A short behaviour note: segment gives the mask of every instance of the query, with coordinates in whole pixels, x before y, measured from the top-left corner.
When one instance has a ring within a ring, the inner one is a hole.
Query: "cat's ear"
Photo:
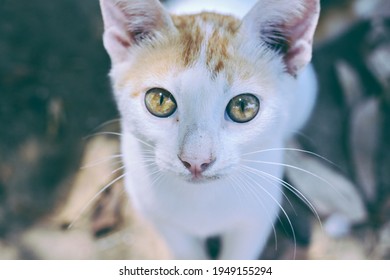
[[[283,55],[287,70],[290,74],[295,76],[300,69],[310,62],[312,54],[312,46],[315,29],[319,18],[320,6],[319,0],[259,0],[256,4],[243,19],[242,28],[245,28],[245,32],[249,32],[249,36],[260,41],[268,47],[277,51]]]
[[[144,40],[152,38],[158,33],[168,29],[174,28],[172,20],[161,4],[158,0],[100,0],[100,4],[104,23],[104,32],[103,39],[104,45],[113,63],[120,62],[126,59],[130,48],[135,44],[140,43]]]

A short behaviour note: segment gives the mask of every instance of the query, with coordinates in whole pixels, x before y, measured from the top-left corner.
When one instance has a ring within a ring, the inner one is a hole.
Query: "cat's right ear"
[[[243,19],[242,28],[249,36],[258,40],[268,47],[277,51],[282,54],[286,67],[287,72],[294,76],[306,65],[311,61],[313,38],[320,12],[320,0],[258,0],[257,3]]]
[[[100,4],[104,23],[104,34],[103,39],[104,45],[110,57],[113,64],[126,60],[129,53],[129,49],[135,44],[140,43],[144,40],[153,38],[157,33],[174,28],[171,18],[158,0],[100,0]]]

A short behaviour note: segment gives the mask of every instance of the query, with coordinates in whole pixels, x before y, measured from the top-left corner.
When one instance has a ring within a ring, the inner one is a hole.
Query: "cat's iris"
[[[231,99],[227,106],[226,111],[227,114],[232,121],[239,123],[243,123],[248,122],[254,119],[258,113],[260,108],[260,102],[258,98],[252,94],[241,94]]]
[[[176,101],[171,93],[164,89],[158,88],[152,88],[146,92],[145,99],[145,103],[146,107],[151,114],[157,117],[164,118],[171,116],[176,110],[177,106]]]

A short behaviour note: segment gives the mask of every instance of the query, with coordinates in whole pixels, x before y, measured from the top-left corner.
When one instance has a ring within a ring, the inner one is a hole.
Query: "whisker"
[[[321,229],[323,226],[320,217],[315,207],[305,195],[295,187],[282,179],[261,170],[259,170],[246,166],[243,167],[253,170],[253,172],[257,172],[261,173],[263,178],[265,179],[263,176],[266,176],[276,181],[277,182],[282,184],[283,186],[297,197],[303,201],[306,206],[310,209],[318,221],[320,225]],[[292,206],[291,202],[288,200],[291,203],[288,203]],[[295,209],[292,207],[294,211],[295,213]],[[287,196],[284,197],[288,199]]]
[[[242,182],[246,185],[242,185],[248,190],[255,196],[256,200],[260,203],[267,215],[267,218],[270,223],[272,226],[273,233],[275,242],[275,249],[277,252],[278,248],[278,245],[276,229],[274,225],[274,221],[271,217],[271,216],[267,208],[264,204],[256,189],[254,188],[252,184],[251,184],[246,180],[245,180]],[[244,172],[243,171],[245,170],[239,169],[239,172],[249,179],[253,179],[251,177]],[[264,187],[260,185],[259,186],[263,191],[264,189]],[[277,218],[280,222],[281,220],[279,216]]]
[[[153,151],[143,151],[141,156],[145,159],[155,159],[155,156]]]
[[[124,165],[112,171],[111,174],[114,174],[126,168],[125,167]]]
[[[141,152],[144,154],[148,155],[153,154],[154,156],[154,150],[149,147],[145,147]]]
[[[122,136],[122,134],[117,132],[96,132],[98,133],[94,133],[83,138],[85,140],[87,140],[93,137],[100,136],[104,136],[108,135],[113,136]]]
[[[322,222],[317,210],[316,209],[315,207],[305,195],[295,187],[289,183],[268,173],[261,171],[259,172],[263,173],[266,176],[268,176],[274,179],[279,182],[287,189],[296,196],[302,201],[303,201],[305,205],[309,208],[314,215],[316,219],[319,223],[321,230],[323,227]]]
[[[273,162],[264,161],[256,160],[247,160],[243,159],[242,161],[255,163],[272,165],[281,166],[290,168],[301,171],[314,177],[320,180],[325,183],[329,186],[336,192],[341,196],[343,195],[339,192],[337,190],[331,183],[322,177],[314,173],[299,167],[292,165],[283,163]]]
[[[243,156],[245,156],[262,153],[264,152],[279,151],[292,151],[299,152],[307,154],[312,155],[325,161],[332,165],[337,167],[337,165],[335,163],[321,155],[317,153],[306,150],[301,149],[297,148],[270,148],[272,149],[267,149],[251,152],[243,154]]]
[[[156,148],[154,146],[150,144],[145,141],[138,138],[139,137],[134,137],[136,140],[145,145],[153,149]]]
[[[151,176],[152,176],[162,171],[156,164],[156,170],[151,172],[151,173],[148,174]]]
[[[120,122],[120,119],[118,118],[116,119],[110,120],[103,123],[97,126],[94,130],[97,131],[103,128],[104,127],[117,122]]]
[[[118,164],[123,162],[123,160],[118,158],[122,158],[123,156],[122,154],[118,154],[118,155],[109,156],[109,157],[95,161],[96,162],[89,163],[79,168],[81,169],[81,170],[90,168],[95,167],[99,165],[103,164],[111,160],[118,159],[120,159],[119,160],[112,162],[110,165]],[[154,156],[152,155],[142,155],[143,159],[141,160],[127,161],[127,163],[134,163],[149,162],[154,160]]]
[[[153,160],[149,160],[148,162],[150,163],[147,164],[143,164],[144,167],[153,167],[153,166],[157,168],[158,168],[156,164]],[[145,161],[144,163],[146,163]]]
[[[250,180],[259,187],[276,203],[279,208],[283,213],[287,220],[292,232],[294,244],[294,260],[296,257],[296,252],[297,248],[296,241],[296,236],[295,231],[292,224],[291,220],[283,207],[267,190],[260,184],[251,177],[245,173],[242,174],[246,175],[249,180]],[[280,218],[279,219],[280,221]]]
[[[234,191],[239,199],[240,207],[243,208],[245,207],[242,207],[246,205],[243,201],[242,195],[245,198],[248,194],[242,188],[239,181],[234,177],[232,176],[228,176],[227,178],[231,183],[231,185]]]
[[[112,155],[108,157],[100,159],[99,159],[91,163],[87,163],[87,164],[79,168],[81,169],[85,169],[89,168],[94,167],[107,162],[115,159],[122,158],[122,154],[115,154],[117,155]],[[121,159],[116,162],[117,163],[122,161]]]
[[[249,172],[250,172],[255,175],[256,175],[265,180],[271,184],[275,187],[277,187],[276,183],[274,182],[273,182],[265,176],[263,175],[265,174],[258,173],[261,171],[256,169],[245,165],[241,165],[241,167],[245,169]],[[295,209],[292,203],[285,193],[283,193],[283,196],[289,204],[294,211],[295,215],[296,213]],[[266,174],[268,174],[267,172]]]
[[[162,173],[157,173],[157,174],[151,183],[151,185],[155,185],[156,184],[163,178],[164,174]]]
[[[98,132],[90,135],[83,138],[85,140],[87,140],[93,137],[100,136],[110,135],[113,136],[117,136],[121,137],[123,134],[118,132],[114,132],[106,131],[104,132]],[[155,148],[154,146],[150,144],[145,141],[140,139],[137,137],[133,135],[134,139],[143,144],[153,149]]]
[[[106,190],[111,186],[120,180],[125,177],[126,173],[124,173],[113,180],[106,185],[97,192],[85,205],[80,211],[78,214],[69,225],[67,228],[68,230],[72,228],[73,226],[82,215],[97,198]]]

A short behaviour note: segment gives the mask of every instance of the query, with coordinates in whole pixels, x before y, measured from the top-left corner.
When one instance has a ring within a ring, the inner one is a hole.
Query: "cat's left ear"
[[[242,28],[252,38],[272,49],[282,54],[285,62],[287,71],[295,77],[300,70],[311,61],[313,38],[318,21],[320,10],[320,0],[259,0],[256,4],[243,19]]]
[[[104,32],[103,39],[104,45],[113,63],[124,61],[127,57],[129,53],[129,49],[135,44],[140,43],[144,40],[152,38],[157,34],[166,30],[175,29],[171,18],[158,0],[100,0],[100,4],[104,23]]]

